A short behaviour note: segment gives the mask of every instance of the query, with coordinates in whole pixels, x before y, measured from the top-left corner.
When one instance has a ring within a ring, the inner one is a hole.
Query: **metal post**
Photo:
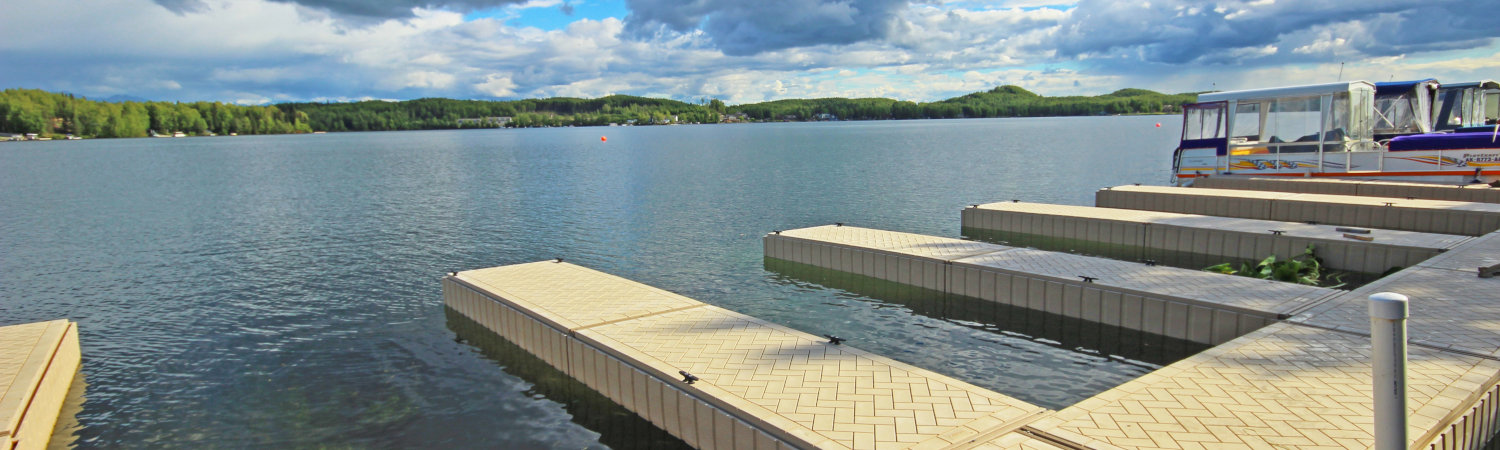
[[[1383,292],[1369,296],[1368,308],[1371,321],[1371,336],[1373,359],[1374,430],[1376,450],[1401,450],[1407,447],[1407,357],[1406,320],[1409,314],[1408,297],[1397,293]]]

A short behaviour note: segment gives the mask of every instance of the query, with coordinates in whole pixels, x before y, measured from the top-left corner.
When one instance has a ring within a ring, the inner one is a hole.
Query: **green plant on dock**
[[[1345,284],[1340,273],[1324,273],[1321,259],[1314,254],[1315,246],[1310,244],[1301,255],[1281,261],[1273,254],[1253,265],[1251,261],[1241,263],[1238,270],[1229,262],[1207,267],[1204,271],[1287,282],[1294,282],[1299,284],[1337,288]]]

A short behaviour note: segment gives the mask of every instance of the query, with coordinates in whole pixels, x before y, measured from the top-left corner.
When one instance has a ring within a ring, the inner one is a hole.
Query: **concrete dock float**
[[[1117,186],[1096,191],[1096,206],[1102,207],[1292,222],[1301,222],[1432,233],[1478,236],[1500,229],[1500,204],[1380,197],[1291,193],[1181,187],[1143,186]]]
[[[848,226],[831,225],[771,233],[764,237],[765,256],[960,295],[1212,345],[1225,342],[1305,309],[1337,294],[1335,290],[1192,270],[953,239]]]
[[[1484,183],[1477,183],[1457,185],[1453,184],[1425,183],[1378,180],[1364,180],[1294,177],[1212,176],[1196,178],[1192,186],[1201,188],[1246,190],[1382,197],[1492,203],[1500,203],[1500,189]]]
[[[1432,450],[1479,449],[1500,429],[1500,309],[1493,308],[1493,292],[1500,287],[1500,278],[1480,279],[1476,268],[1500,264],[1499,232],[1462,242],[1451,250],[1354,291],[1340,291],[1284,320],[1263,327],[1029,423],[1024,432],[1002,435],[973,448],[1046,448],[1046,444],[1078,448],[1370,448],[1374,446],[1372,372],[1367,297],[1381,290],[1411,295],[1410,348],[1407,381],[1409,447]],[[828,264],[879,266],[912,284],[926,277],[900,274],[933,271],[918,260],[922,253],[937,253],[956,261],[987,248],[961,241],[875,232],[854,228],[841,240],[860,243],[855,254],[816,246],[789,246],[779,240],[796,239],[797,229],[768,237],[768,252]],[[889,253],[887,258],[867,258],[864,253]],[[823,226],[816,238],[831,237]],[[1031,442],[1032,436],[1047,436],[1044,442]]]
[[[982,235],[987,232],[1022,240],[1029,239],[1043,243],[1059,240],[1058,245],[1100,250],[1100,256],[1137,261],[1145,260],[1166,261],[1191,260],[1197,268],[1233,259],[1258,260],[1273,254],[1284,259],[1302,254],[1312,244],[1326,267],[1346,271],[1380,274],[1392,269],[1409,267],[1438,255],[1472,238],[1467,236],[1374,229],[1352,229],[1336,226],[1138,210],[1013,202],[998,202],[966,208],[961,214],[964,233]],[[1049,250],[1057,249],[1027,241],[1027,245]]]
[[[0,449],[40,449],[47,448],[60,413],[79,368],[81,356],[76,325],[66,320],[51,321],[0,327]]]
[[[1051,411],[938,374],[804,333],[703,303],[656,288],[567,263],[550,261],[459,272],[442,279],[445,304],[696,448],[714,449],[829,448],[971,448],[978,443],[1025,430],[1025,425]]]

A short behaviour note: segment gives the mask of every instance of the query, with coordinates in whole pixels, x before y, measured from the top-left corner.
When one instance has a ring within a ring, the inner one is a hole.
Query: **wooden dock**
[[[1043,311],[1201,343],[1219,344],[1291,315],[1337,293],[1333,290],[1169,267],[961,240],[848,226],[829,225],[767,234],[764,240],[766,257],[821,267],[989,301]]]
[[[1363,196],[1491,203],[1500,203],[1500,189],[1483,183],[1455,185],[1377,180],[1366,180],[1290,177],[1217,176],[1194,178],[1193,187],[1218,189],[1226,189]]]
[[[1325,266],[1338,270],[1380,274],[1392,268],[1411,267],[1473,238],[1464,236],[1272,221],[1136,210],[1015,202],[998,202],[963,209],[961,216],[965,232],[997,232],[1018,238],[1062,239],[1067,245],[1087,248],[1101,245],[1109,249],[1102,256],[1134,261],[1149,260],[1161,261],[1188,260],[1199,263],[1196,267],[1234,260],[1258,260],[1273,254],[1285,259],[1301,254],[1311,244]]]
[[[1105,207],[1278,221],[1325,224],[1431,233],[1478,236],[1500,229],[1500,204],[1380,197],[1292,193],[1180,187],[1145,186],[1117,186],[1096,191],[1096,206]]]
[[[66,320],[49,321],[0,327],[0,426],[0,449],[47,449],[55,425],[79,368],[81,356],[76,325]]]
[[[459,272],[443,279],[445,304],[695,447],[712,449],[837,448],[866,449],[905,448],[963,448],[1020,430],[1048,410],[929,371],[700,302],[656,288],[567,263],[550,261]],[[680,371],[692,375],[694,382],[688,383]]]

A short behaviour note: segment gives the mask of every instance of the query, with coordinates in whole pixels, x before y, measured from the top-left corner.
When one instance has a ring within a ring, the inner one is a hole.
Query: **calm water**
[[[1011,199],[1090,205],[1094,189],[1112,184],[1166,182],[1179,125],[1170,117],[1071,118],[415,132],[216,138],[112,140],[0,144],[0,325],[68,317],[80,324],[88,391],[73,432],[82,447],[322,446],[659,447],[673,442],[500,340],[487,338],[441,305],[438,277],[444,272],[560,257],[805,331],[849,337],[851,344],[1048,407],[1063,407],[1151,370],[1194,349],[1137,337],[1122,345],[1116,331],[929,293],[913,292],[763,262],[760,237],[770,230],[843,222],[862,226],[957,237],[964,204]]]

